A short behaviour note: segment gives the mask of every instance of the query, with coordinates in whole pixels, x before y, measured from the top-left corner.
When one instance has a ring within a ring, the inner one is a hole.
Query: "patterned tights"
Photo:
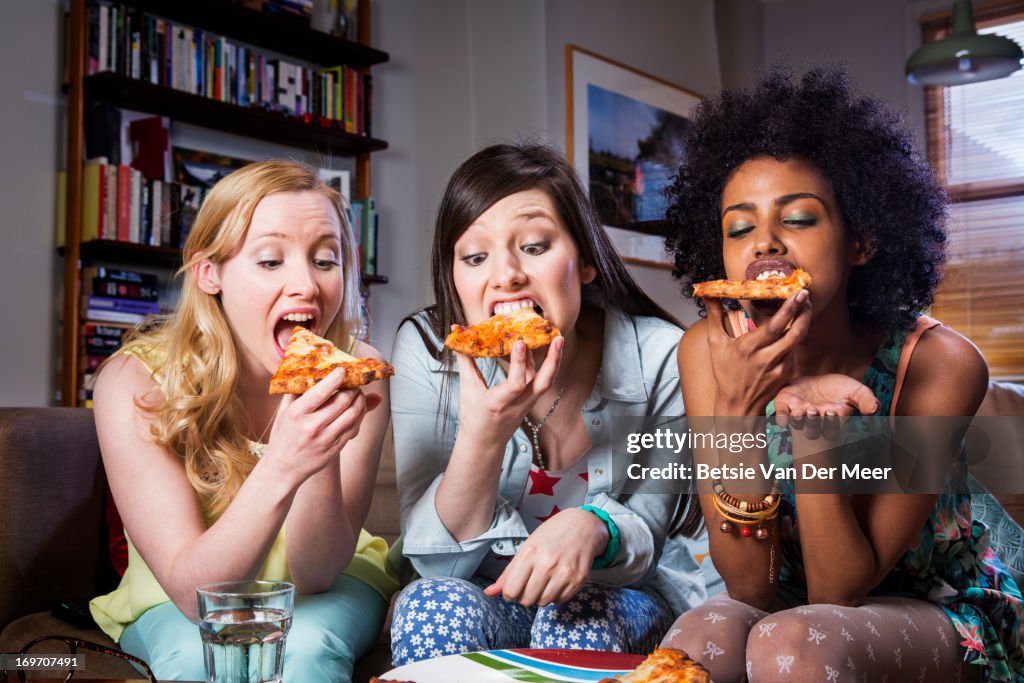
[[[979,680],[979,667],[961,664],[958,634],[943,610],[932,603],[913,599],[874,597],[858,608],[818,604],[771,613],[751,607],[720,593],[676,620],[663,643],[684,650],[710,670],[715,683],[751,682],[892,683],[966,683]]]

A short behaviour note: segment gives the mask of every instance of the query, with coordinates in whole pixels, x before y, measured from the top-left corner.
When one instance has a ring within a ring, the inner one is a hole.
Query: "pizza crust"
[[[710,674],[702,665],[694,661],[682,650],[666,647],[657,649],[642,662],[638,667],[631,672],[614,677],[602,679],[599,683],[711,683]]]
[[[455,325],[445,341],[445,346],[455,351],[471,357],[501,357],[510,355],[514,343],[521,338],[525,342],[528,349],[534,349],[549,345],[560,333],[557,327],[537,314],[534,310],[527,308],[505,315],[495,315],[475,325],[469,326]]]
[[[770,277],[763,280],[716,280],[694,284],[693,296],[701,298],[718,298],[760,300],[786,299],[803,289],[808,288],[812,281],[811,276],[803,270],[798,268],[785,277]]]
[[[297,325],[293,330],[286,349],[285,355],[270,381],[269,394],[303,394],[337,367],[344,367],[346,375],[341,387],[345,389],[356,388],[393,375],[395,369],[386,362],[371,358],[357,358],[340,350],[330,341],[314,334],[305,328]]]

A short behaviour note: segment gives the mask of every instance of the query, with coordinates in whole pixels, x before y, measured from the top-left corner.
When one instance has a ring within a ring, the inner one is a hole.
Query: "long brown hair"
[[[456,242],[476,219],[498,201],[518,192],[537,189],[548,195],[579,252],[582,263],[594,267],[598,276],[583,288],[583,303],[603,307],[610,304],[629,315],[657,317],[683,328],[683,325],[650,298],[636,283],[615,250],[577,176],[564,155],[548,146],[530,143],[492,145],[475,153],[458,167],[449,180],[436,217],[431,263],[435,305],[425,309],[433,339],[444,339],[452,324],[468,324],[455,287],[453,272]],[[415,325],[429,352],[444,365],[439,411],[441,425],[447,426],[451,393],[451,379],[455,359],[449,350],[436,344],[411,315],[406,319]],[[686,503],[679,506],[672,527],[689,534],[700,527],[700,507]]]
[[[339,313],[323,335],[340,346],[359,332],[359,277],[354,245],[343,198],[319,179],[314,168],[289,160],[269,160],[248,165],[221,179],[208,194],[189,234],[183,252],[184,263],[177,275],[182,280],[181,295],[175,312],[158,325],[135,333],[124,347],[144,357],[161,389],[162,397],[154,401],[137,401],[139,408],[157,417],[153,432],[156,442],[181,457],[189,480],[199,496],[209,522],[223,513],[257,460],[250,451],[244,407],[235,390],[240,367],[230,329],[222,310],[219,296],[207,294],[199,288],[192,267],[206,259],[216,264],[230,258],[244,243],[256,205],[267,195],[284,192],[316,191],[328,198],[339,214],[341,229],[341,275],[344,279],[344,295]]]

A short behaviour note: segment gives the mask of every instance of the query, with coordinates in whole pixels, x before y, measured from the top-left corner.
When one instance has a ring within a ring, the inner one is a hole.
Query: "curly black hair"
[[[912,133],[903,126],[899,116],[878,99],[855,93],[844,67],[819,68],[809,72],[796,84],[790,70],[775,65],[764,74],[753,89],[724,90],[719,96],[702,101],[695,110],[693,128],[685,148],[685,159],[667,192],[668,198],[666,250],[674,259],[673,276],[681,283],[684,294],[692,297],[692,283],[725,277],[719,203],[727,181],[738,167],[752,158],[799,159],[811,163],[830,181],[845,227],[870,247],[869,263],[852,270],[847,299],[853,319],[873,329],[885,330],[911,327],[917,314],[931,304],[946,256],[946,194],[923,157],[914,150]],[[702,317],[707,314],[702,300],[697,299]]]

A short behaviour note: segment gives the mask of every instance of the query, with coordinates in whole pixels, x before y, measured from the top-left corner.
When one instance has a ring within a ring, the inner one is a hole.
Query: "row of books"
[[[377,256],[379,216],[376,210],[375,200],[372,196],[362,199],[356,199],[351,202],[349,218],[357,249],[361,273],[365,275],[377,275]]]
[[[314,6],[314,0],[265,0],[263,3],[263,11],[273,14],[283,14],[291,16],[308,23],[310,22]]]
[[[88,50],[87,69],[89,75],[110,72],[245,107],[259,106],[360,135],[370,136],[370,75],[342,65],[319,70],[272,56],[199,29],[174,23],[122,5],[101,3],[89,6]]]
[[[82,241],[102,239],[120,241],[153,246],[182,248],[207,191],[204,187],[160,180],[147,180],[140,171],[129,166],[109,164],[103,156],[86,161],[83,170],[82,199]],[[63,216],[60,208],[64,193],[62,187],[66,180],[63,170],[59,175],[58,232],[58,245],[63,245]]]
[[[81,309],[82,319],[88,322],[117,323],[125,325],[133,325],[143,321],[147,316],[160,313],[160,285],[156,275],[128,270],[115,269],[100,265],[83,267],[82,272],[82,292]]]
[[[181,249],[209,189],[205,187],[159,180],[147,180],[140,171],[129,166],[108,164],[103,156],[86,161],[83,170],[82,205],[82,241],[108,240]],[[350,207],[349,220],[359,257],[360,273],[372,275],[379,273],[377,261],[379,218],[374,197],[352,200]],[[62,170],[58,175],[57,246],[63,246],[65,238],[64,214],[66,173]],[[111,293],[96,291],[97,295]]]
[[[82,293],[80,305],[81,327],[79,350],[80,400],[87,402],[92,399],[92,387],[96,371],[102,363],[120,348],[125,333],[149,316],[161,313],[160,296],[160,285],[156,275],[129,270],[115,269],[100,265],[83,267],[82,272]]]

